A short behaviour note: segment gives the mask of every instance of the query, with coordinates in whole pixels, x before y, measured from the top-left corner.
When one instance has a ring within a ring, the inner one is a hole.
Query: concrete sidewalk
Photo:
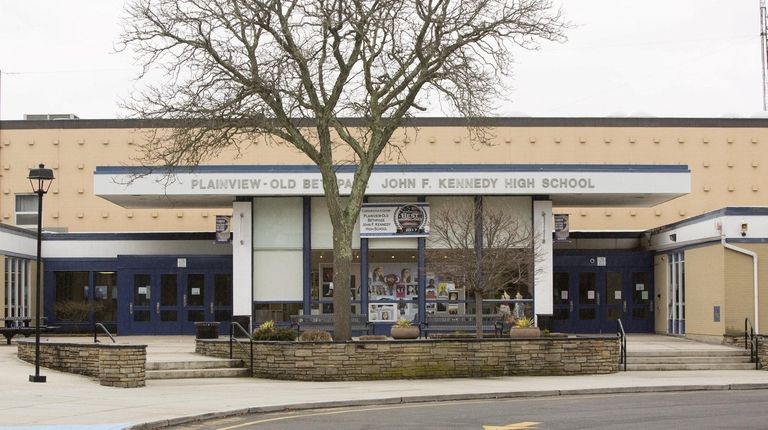
[[[238,411],[271,411],[289,407],[306,407],[396,403],[435,400],[606,393],[691,390],[768,389],[768,371],[686,371],[664,372],[622,372],[610,375],[549,377],[525,377],[347,382],[303,382],[279,381],[250,378],[192,380],[149,380],[145,388],[129,389],[103,387],[91,378],[44,369],[40,372],[48,377],[48,383],[36,384],[28,382],[28,375],[34,372],[34,366],[16,359],[16,346],[1,345],[0,354],[0,428],[52,428],[119,429],[147,423],[171,423],[206,414],[217,416]],[[189,337],[123,338],[118,341],[148,343],[148,361],[170,361],[190,356],[189,347],[195,341]],[[676,338],[665,344],[649,337],[648,348],[687,348],[688,341]],[[642,342],[629,342],[639,349]],[[689,347],[698,348],[702,344],[690,343]]]

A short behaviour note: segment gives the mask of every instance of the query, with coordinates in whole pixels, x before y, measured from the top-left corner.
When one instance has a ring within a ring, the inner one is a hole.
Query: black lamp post
[[[35,169],[30,169],[28,178],[34,193],[38,195],[38,214],[36,276],[36,320],[35,333],[36,337],[35,352],[35,375],[29,375],[29,381],[42,383],[46,382],[46,376],[40,375],[40,317],[42,305],[41,294],[41,253],[42,231],[43,205],[43,197],[48,191],[54,178],[53,171],[45,168],[44,164],[39,164],[39,167]]]

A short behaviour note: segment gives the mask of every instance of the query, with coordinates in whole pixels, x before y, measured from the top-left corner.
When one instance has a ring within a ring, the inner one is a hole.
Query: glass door
[[[598,282],[598,277],[596,272],[579,272],[577,278],[577,282],[574,294],[574,308],[576,323],[579,332],[593,333],[597,333],[600,327],[599,312],[598,313],[601,297]]]
[[[553,275],[553,314],[552,329],[557,332],[573,332],[573,323],[572,319],[573,311],[573,296],[571,295],[570,276],[570,272],[555,272]]]
[[[208,317],[213,321],[221,322],[220,329],[220,334],[225,335],[229,332],[229,324],[232,319],[232,307],[233,289],[232,274],[217,273],[213,275],[213,292],[212,296],[208,301]],[[250,327],[244,327],[247,331]]]
[[[626,328],[626,320],[625,315],[627,311],[627,296],[625,292],[624,274],[620,271],[604,271],[605,283],[605,298],[603,310],[604,317],[601,323],[601,333],[617,331],[617,320],[621,319]]]
[[[131,288],[131,300],[128,305],[129,313],[130,333],[135,334],[154,334],[154,327],[152,321],[152,292],[151,275],[147,273],[135,273],[131,278],[132,283]]]
[[[158,321],[156,334],[181,334],[181,315],[182,311],[180,298],[182,290],[182,287],[179,282],[179,275],[175,273],[164,273],[159,275],[159,289],[156,301],[154,301],[154,305],[156,316]]]
[[[184,318],[183,316],[184,333],[195,332],[194,322],[210,321],[206,314],[206,298],[208,291],[206,283],[205,275],[201,273],[191,273],[186,275],[186,287],[185,285],[182,301]]]
[[[650,280],[650,273],[646,272],[632,272],[630,286],[631,293],[628,297],[630,310],[625,319],[629,322],[630,330],[636,332],[653,332],[654,328],[654,290]]]

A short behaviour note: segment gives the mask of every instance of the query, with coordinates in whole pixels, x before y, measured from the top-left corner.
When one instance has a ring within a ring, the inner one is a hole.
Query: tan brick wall
[[[723,289],[727,298],[724,329],[726,334],[732,334],[744,333],[744,319],[749,318],[754,324],[754,306],[753,261],[750,256],[731,250],[725,250],[725,276]],[[733,244],[742,248],[742,244]]]
[[[98,378],[101,385],[128,388],[145,387],[146,357],[146,345],[93,344],[89,343],[51,342],[40,343],[40,362],[41,366],[66,372],[85,375]],[[20,359],[30,363],[35,363],[35,340],[20,340],[18,344],[18,350],[17,354]]]
[[[469,140],[466,129],[459,127],[424,126],[418,129],[402,129],[392,139],[401,144],[408,141],[402,152],[380,161],[391,163],[486,163],[687,164],[692,174],[691,194],[652,208],[560,208],[558,212],[571,214],[570,222],[573,230],[644,229],[664,225],[726,206],[766,204],[768,189],[764,180],[768,166],[768,129],[756,127],[523,127],[499,127],[492,130],[491,146],[479,148]],[[73,231],[214,231],[214,217],[220,210],[185,209],[181,210],[124,209],[92,195],[92,173],[96,166],[111,166],[134,163],[137,145],[145,139],[145,130],[100,128],[96,129],[54,129],[0,130],[0,145],[3,154],[0,169],[0,222],[13,224],[15,193],[29,193],[26,178],[29,168],[41,162],[53,168],[57,178],[46,200],[44,225]],[[291,148],[259,140],[246,144],[241,158],[235,158],[232,151],[224,153],[209,164],[310,164],[306,156]]]
[[[727,314],[724,292],[725,272],[724,248],[719,244],[696,248],[686,250],[684,254],[685,264],[685,329],[686,335],[695,336],[722,336],[724,332],[725,322]],[[714,306],[721,306],[721,322],[714,322]]]
[[[375,341],[339,343],[267,342],[254,342],[254,376],[275,379],[322,381],[347,380],[374,380],[381,379],[565,375],[614,373],[618,371],[619,344],[617,338],[571,338],[546,337],[534,339],[494,339],[465,341],[459,340]],[[217,357],[229,357],[229,345],[227,341],[197,339],[196,352]],[[235,347],[235,356],[248,362],[248,353]]]

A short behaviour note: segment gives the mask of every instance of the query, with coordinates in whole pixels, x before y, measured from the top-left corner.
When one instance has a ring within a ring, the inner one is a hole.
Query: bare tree
[[[465,118],[487,115],[494,99],[503,92],[502,78],[511,73],[511,54],[514,48],[537,49],[539,40],[560,40],[565,26],[550,0],[216,0],[129,0],[122,43],[138,52],[145,76],[154,76],[159,68],[165,80],[138,93],[126,106],[138,117],[177,119],[179,126],[147,141],[139,161],[146,166],[193,166],[212,158],[225,149],[245,150],[238,145],[260,138],[296,147],[319,167],[333,230],[334,256],[334,279],[335,339],[350,339],[350,282],[352,234],[370,174],[385,149],[398,149],[390,138],[399,127],[432,96],[440,96]],[[349,199],[341,199],[335,169],[344,163],[356,166]],[[353,129],[344,117],[358,117]]]
[[[498,207],[484,207],[482,196],[477,196],[473,204],[465,201],[457,200],[446,206],[432,211],[430,229],[430,247],[427,251],[427,264],[456,279],[461,280],[468,296],[473,293],[475,300],[476,330],[478,338],[483,336],[482,323],[483,299],[514,286],[532,286],[537,266],[543,255],[539,243],[534,234],[531,220],[520,219],[510,208]]]

